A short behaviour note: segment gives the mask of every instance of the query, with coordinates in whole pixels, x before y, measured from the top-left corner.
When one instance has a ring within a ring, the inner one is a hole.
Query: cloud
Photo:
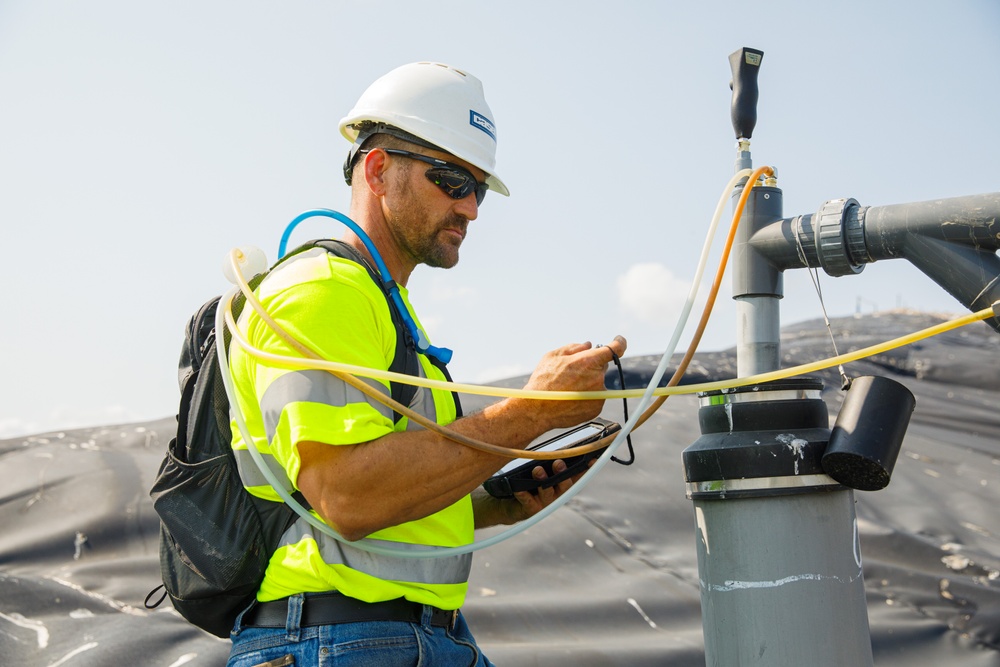
[[[686,300],[691,287],[690,282],[678,278],[664,265],[655,262],[635,264],[624,274],[617,278],[618,300],[626,314],[642,322],[660,325],[669,325],[675,322]]]

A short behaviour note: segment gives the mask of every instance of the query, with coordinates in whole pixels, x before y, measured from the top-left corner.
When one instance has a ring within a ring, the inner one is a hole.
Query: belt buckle
[[[457,619],[459,614],[460,609],[455,609],[450,611],[449,627],[449,631],[453,631],[457,623]]]

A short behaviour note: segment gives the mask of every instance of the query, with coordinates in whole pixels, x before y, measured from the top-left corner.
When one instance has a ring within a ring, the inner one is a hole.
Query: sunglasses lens
[[[429,180],[454,199],[462,199],[475,192],[477,205],[481,204],[488,189],[488,185],[478,183],[472,175],[448,168],[437,167],[428,170],[426,174]]]

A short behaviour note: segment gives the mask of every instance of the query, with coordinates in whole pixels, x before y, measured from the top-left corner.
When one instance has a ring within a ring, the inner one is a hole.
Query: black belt
[[[377,621],[398,621],[414,623],[421,623],[425,605],[409,601],[403,598],[383,602],[369,603],[337,593],[307,594],[304,598],[300,626],[308,627],[343,623]],[[288,612],[288,598],[257,603],[244,615],[243,625],[254,627],[281,628],[286,627]],[[459,610],[443,610],[432,607],[431,625],[452,630]]]

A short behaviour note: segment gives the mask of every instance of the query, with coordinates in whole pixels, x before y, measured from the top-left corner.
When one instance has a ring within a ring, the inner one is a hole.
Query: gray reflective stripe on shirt
[[[330,565],[344,565],[379,579],[426,584],[461,584],[468,582],[472,561],[472,553],[434,558],[406,558],[372,554],[348,543],[344,543],[313,528],[308,522],[300,518],[282,536],[279,547],[295,544],[305,537],[312,537],[319,547],[324,562]],[[366,539],[368,543],[412,552],[429,551],[437,547],[388,541]]]
[[[272,441],[284,407],[292,402],[309,402],[341,407],[354,403],[367,403],[387,419],[392,421],[393,414],[391,409],[326,371],[320,370],[301,370],[286,373],[273,381],[265,391],[260,403],[260,407],[268,442]],[[378,381],[370,378],[359,378],[388,398],[389,390]]]

